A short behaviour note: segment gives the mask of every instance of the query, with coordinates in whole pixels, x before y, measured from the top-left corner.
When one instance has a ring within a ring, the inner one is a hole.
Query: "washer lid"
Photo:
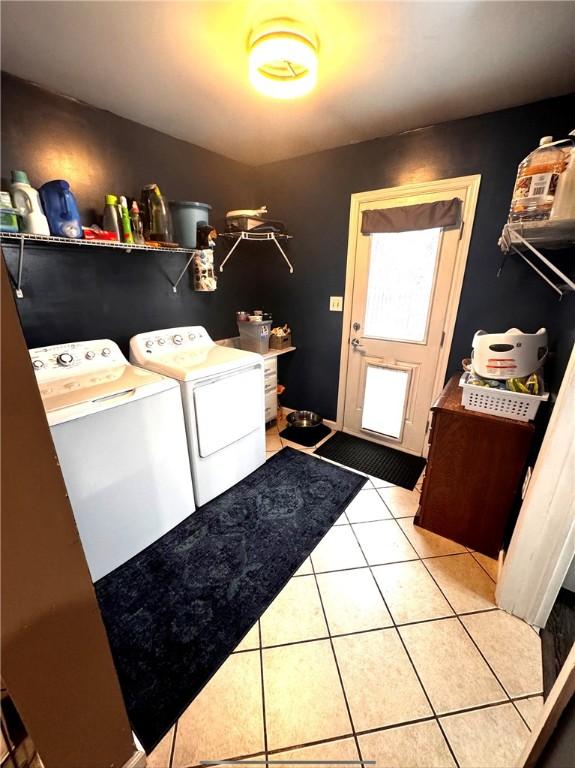
[[[214,344],[213,345],[196,348],[186,348],[163,355],[155,355],[135,361],[140,365],[144,365],[148,369],[181,381],[195,380],[259,362],[263,364],[263,358],[258,354]]]
[[[173,381],[141,368],[127,364],[121,364],[91,372],[39,381],[40,391],[47,415],[62,411],[60,421],[101,410],[103,406],[111,407],[125,401],[148,396],[177,386]],[[75,411],[67,416],[63,412],[69,409]]]

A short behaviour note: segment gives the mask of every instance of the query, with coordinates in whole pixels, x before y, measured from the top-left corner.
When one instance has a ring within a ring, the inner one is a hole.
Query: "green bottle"
[[[133,244],[134,240],[132,233],[129,211],[127,205],[127,201],[125,196],[120,196],[121,219],[123,235],[123,242]]]

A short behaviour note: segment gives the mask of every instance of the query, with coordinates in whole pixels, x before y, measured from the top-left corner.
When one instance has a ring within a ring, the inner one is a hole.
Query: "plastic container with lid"
[[[514,188],[509,217],[510,222],[529,220],[545,220],[550,218],[557,188],[560,178],[567,168],[573,143],[571,139],[562,140],[554,142],[552,136],[545,136],[540,141],[539,147],[532,152],[520,163]]]
[[[267,353],[269,349],[270,332],[272,321],[262,321],[257,322],[253,321],[251,322],[239,321],[238,325],[240,336],[240,346],[242,350],[255,352],[261,354]]]
[[[193,249],[197,248],[197,231],[198,225],[209,224],[209,213],[212,208],[209,204],[191,201],[169,201],[175,240],[183,247]]]

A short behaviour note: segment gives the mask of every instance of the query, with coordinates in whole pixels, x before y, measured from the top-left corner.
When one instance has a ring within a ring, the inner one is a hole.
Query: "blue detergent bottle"
[[[42,185],[39,189],[40,198],[49,224],[51,234],[55,236],[76,239],[83,238],[83,232],[77,203],[68,182],[64,180],[53,180]]]

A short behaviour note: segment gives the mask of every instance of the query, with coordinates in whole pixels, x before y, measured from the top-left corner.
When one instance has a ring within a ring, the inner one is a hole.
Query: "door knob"
[[[359,348],[363,348],[363,346],[358,338],[354,338],[351,340],[351,344],[355,349]]]

